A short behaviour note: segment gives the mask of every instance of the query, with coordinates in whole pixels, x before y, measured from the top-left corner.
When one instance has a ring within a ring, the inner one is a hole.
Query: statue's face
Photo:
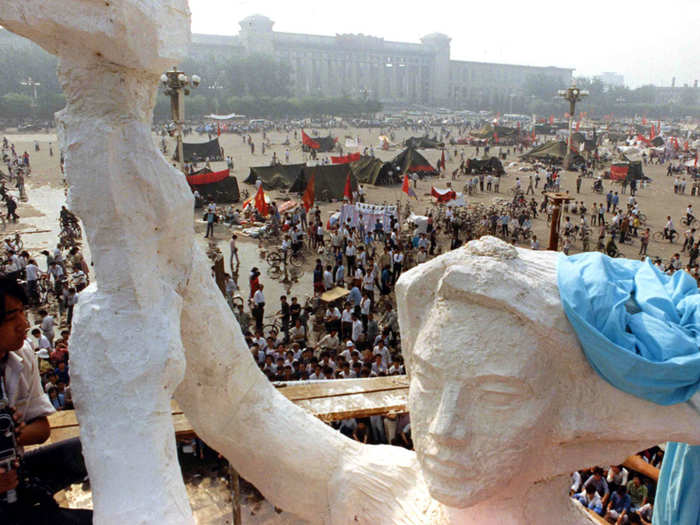
[[[550,364],[538,356],[538,338],[527,325],[501,309],[488,309],[456,299],[438,297],[416,341],[410,357],[411,373],[409,403],[415,448],[426,481],[432,496],[448,506],[462,508],[474,505],[496,494],[512,481],[525,479],[541,451],[545,451],[553,408],[551,399],[556,399]]]

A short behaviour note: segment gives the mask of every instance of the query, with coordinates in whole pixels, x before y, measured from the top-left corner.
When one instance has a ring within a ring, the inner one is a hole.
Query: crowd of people
[[[615,525],[631,525],[635,524],[650,525],[652,521],[656,485],[655,481],[633,470],[628,470],[624,465],[613,465],[606,468],[598,466],[584,470],[573,472],[570,490],[570,496],[591,511],[602,517],[608,522]],[[664,452],[660,447],[656,446],[638,453],[639,457],[651,466],[660,469],[663,460]]]

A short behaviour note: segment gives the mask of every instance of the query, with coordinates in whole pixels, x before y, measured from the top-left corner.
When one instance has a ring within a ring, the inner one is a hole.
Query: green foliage
[[[0,101],[0,113],[3,117],[18,120],[26,118],[32,114],[32,98],[28,95],[20,93],[11,92],[3,95]]]

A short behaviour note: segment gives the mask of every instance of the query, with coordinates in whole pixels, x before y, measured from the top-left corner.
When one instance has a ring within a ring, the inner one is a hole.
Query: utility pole
[[[557,96],[569,102],[569,119],[568,128],[569,132],[566,156],[564,160],[564,168],[568,170],[571,166],[572,159],[571,154],[572,143],[573,121],[576,103],[580,101],[590,93],[586,90],[582,90],[576,87],[575,80],[567,90],[558,90]]]
[[[199,75],[192,75],[190,79],[181,71],[174,67],[172,71],[168,71],[160,77],[161,86],[165,95],[169,96],[171,101],[171,117],[176,126],[177,130],[176,140],[177,142],[177,153],[180,169],[184,173],[183,131],[185,117],[185,112],[184,97],[190,94],[190,87],[197,88],[201,81]]]

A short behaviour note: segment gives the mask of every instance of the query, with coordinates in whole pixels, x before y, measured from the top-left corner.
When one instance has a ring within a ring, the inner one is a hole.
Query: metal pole
[[[178,119],[176,123],[178,132],[177,140],[178,156],[180,163],[180,169],[184,174],[184,159],[183,136],[184,110],[184,92],[182,86],[176,90]]]
[[[230,463],[228,469],[231,482],[232,509],[233,519],[233,525],[242,525],[240,498],[240,479],[237,472]]]
[[[568,141],[567,148],[567,153],[566,153],[564,166],[567,170],[570,168],[571,162],[572,134],[573,130],[573,117],[575,109],[575,99],[571,98],[570,100],[569,125],[568,127],[569,131]],[[573,98],[573,93],[569,95]]]

